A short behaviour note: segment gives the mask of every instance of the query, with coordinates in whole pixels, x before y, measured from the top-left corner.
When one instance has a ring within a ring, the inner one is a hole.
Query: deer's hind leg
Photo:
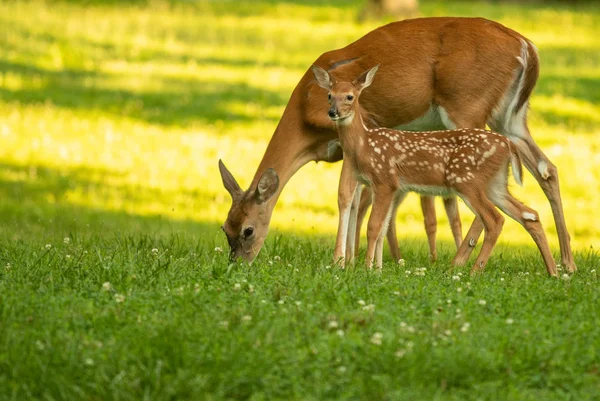
[[[557,276],[556,264],[552,256],[549,245],[537,212],[525,205],[515,198],[507,191],[502,200],[495,200],[495,204],[508,215],[522,225],[526,229],[533,239],[539,250],[546,266],[547,271],[550,276]]]

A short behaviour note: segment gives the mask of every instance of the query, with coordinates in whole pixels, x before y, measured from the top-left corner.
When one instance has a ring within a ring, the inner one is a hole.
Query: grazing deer
[[[479,237],[481,230],[485,229],[484,242],[471,272],[483,269],[502,229],[504,219],[495,206],[524,226],[538,246],[550,275],[556,276],[556,267],[536,211],[522,204],[510,194],[507,187],[509,162],[516,181],[522,186],[522,171],[521,162],[515,146],[510,140],[496,133],[479,129],[463,129],[422,132],[408,132],[384,128],[370,129],[365,126],[362,109],[359,100],[361,92],[372,83],[379,66],[366,71],[353,81],[337,81],[325,70],[315,65],[312,69],[319,86],[328,90],[329,108],[328,115],[335,125],[345,157],[345,163],[351,165],[357,180],[371,187],[374,195],[373,205],[367,228],[367,266],[371,269],[375,255],[378,269],[382,267],[382,250],[383,238],[390,216],[400,200],[410,191],[428,195],[443,195],[458,194],[476,215],[468,235]],[[465,240],[454,259],[453,264],[464,264],[472,249]]]
[[[480,18],[437,17],[412,19],[392,23],[373,30],[348,46],[322,54],[313,64],[326,68],[336,78],[350,80],[371,66],[381,62],[377,80],[360,99],[364,108],[378,112],[367,119],[370,126],[393,127],[405,130],[438,130],[460,128],[485,128],[486,123],[495,131],[509,138],[518,148],[524,164],[542,188],[551,205],[560,245],[561,264],[571,271],[576,269],[562,206],[557,170],[532,138],[527,123],[528,102],[539,75],[539,60],[533,44],[520,34],[498,23]],[[230,244],[235,244],[230,255],[252,261],[258,253],[268,232],[271,215],[280,193],[293,175],[309,161],[337,162],[343,158],[337,133],[324,111],[328,101],[309,68],[296,86],[247,191],[242,190],[224,166],[221,170],[226,188],[232,196],[233,202],[223,227]],[[343,166],[338,194],[339,222],[334,258],[342,257],[352,250],[355,232],[348,232],[348,226],[353,224],[350,212],[357,186],[350,167]],[[257,188],[268,168],[273,168],[280,179],[273,195],[268,198],[256,196]],[[454,227],[460,227],[456,206],[456,197],[449,199],[449,218]],[[425,220],[432,222],[427,234],[435,236],[435,217],[431,215],[434,207],[424,207]],[[469,242],[474,243],[478,238],[469,237]]]

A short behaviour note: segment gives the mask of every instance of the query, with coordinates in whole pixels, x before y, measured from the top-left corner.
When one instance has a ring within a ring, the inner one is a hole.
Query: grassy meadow
[[[600,268],[600,218],[597,212],[600,195],[600,7],[589,3],[573,6],[464,1],[421,1],[421,16],[487,16],[525,34],[538,46],[542,72],[531,102],[530,126],[536,140],[559,169],[565,212],[579,270],[575,275],[549,279],[534,245],[523,229],[509,220],[483,276],[469,277],[467,268],[449,270],[453,249],[445,215],[439,202],[439,262],[429,265],[417,196],[410,196],[400,210],[397,223],[406,265],[385,263],[382,273],[330,267],[337,218],[336,189],[341,165],[308,164],[288,183],[274,212],[269,240],[254,265],[228,264],[225,238],[220,229],[231,203],[218,175],[217,160],[221,157],[244,188],[249,183],[293,89],[303,73],[322,52],[351,42],[383,22],[356,22],[361,0],[144,2],[131,4],[37,1],[0,1],[0,378],[0,400],[219,400],[223,399],[284,400],[362,399],[367,400],[594,400],[600,393],[600,300],[596,270]],[[557,258],[558,244],[548,201],[530,175],[512,192],[539,212]],[[461,205],[465,228],[472,215]]]

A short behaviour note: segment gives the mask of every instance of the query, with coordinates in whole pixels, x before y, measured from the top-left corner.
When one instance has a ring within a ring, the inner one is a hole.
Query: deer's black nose
[[[335,118],[337,115],[337,113],[335,109],[334,108],[330,108],[332,109],[329,109],[328,114],[330,118]]]

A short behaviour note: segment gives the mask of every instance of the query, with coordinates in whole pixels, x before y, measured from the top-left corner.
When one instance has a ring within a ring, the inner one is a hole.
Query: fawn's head
[[[255,189],[242,190],[232,175],[219,159],[219,168],[223,184],[232,197],[232,205],[227,218],[222,228],[226,235],[230,248],[230,259],[241,258],[249,262],[253,261],[261,249],[268,232],[270,216],[272,211],[267,205],[268,201],[274,196],[279,187],[279,178],[274,169],[270,168],[263,173]]]
[[[313,65],[312,70],[318,85],[327,90],[330,107],[328,114],[332,121],[345,125],[351,123],[355,115],[358,111],[358,98],[363,89],[371,85],[376,72],[380,66],[378,65],[363,73],[352,82],[344,81],[336,82],[335,78],[329,74],[329,72],[319,66]]]

